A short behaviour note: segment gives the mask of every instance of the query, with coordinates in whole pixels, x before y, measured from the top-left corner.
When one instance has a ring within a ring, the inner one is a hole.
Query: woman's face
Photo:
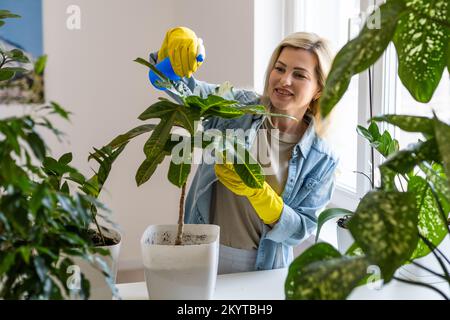
[[[318,97],[319,88],[317,76],[315,70],[318,63],[316,56],[312,53],[303,49],[288,47],[284,47],[271,72],[269,78],[269,84],[268,88],[270,101],[275,108],[281,111],[284,111],[289,114],[294,115],[307,108],[312,100]]]

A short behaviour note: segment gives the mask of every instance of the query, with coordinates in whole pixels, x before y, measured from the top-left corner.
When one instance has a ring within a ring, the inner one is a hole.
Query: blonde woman
[[[249,115],[229,120],[213,118],[204,121],[205,130],[212,128],[224,131],[228,129],[241,129],[264,134],[249,134],[246,147],[253,152],[257,144],[265,145],[270,166],[262,189],[252,189],[246,186],[228,164],[200,164],[191,185],[186,200],[185,223],[212,223],[220,226],[220,241],[219,274],[271,269],[287,267],[293,259],[293,248],[310,235],[316,228],[316,213],[329,202],[334,188],[334,174],[338,160],[318,134],[320,123],[320,107],[318,103],[331,62],[331,55],[326,41],[314,34],[298,32],[286,37],[275,49],[268,65],[263,96],[247,90],[233,90],[231,98],[243,104],[263,104],[272,112],[296,117],[297,121],[287,118]],[[151,64],[169,57],[175,73],[182,77],[182,82],[188,91],[199,93],[204,96],[215,92],[217,86],[196,80],[192,75],[200,65],[196,60],[196,49],[199,40],[193,31],[184,27],[177,27],[168,31],[159,51],[150,55]]]

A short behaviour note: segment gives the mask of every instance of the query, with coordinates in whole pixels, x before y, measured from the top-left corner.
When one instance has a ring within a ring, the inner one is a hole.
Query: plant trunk
[[[92,206],[91,209],[92,216],[93,220],[94,221],[98,231],[101,239],[102,239],[102,245],[105,246],[107,245],[104,237],[100,227],[96,218],[97,211],[95,206]]]
[[[186,187],[186,182],[182,187],[180,199],[179,208],[179,215],[178,226],[177,237],[175,243],[175,245],[181,245],[182,243],[183,232],[184,226],[184,202]]]

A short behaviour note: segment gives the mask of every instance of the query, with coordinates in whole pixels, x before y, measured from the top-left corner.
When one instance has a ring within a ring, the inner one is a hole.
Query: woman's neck
[[[272,106],[270,110],[271,113],[276,113],[291,116],[297,119],[298,121],[291,119],[283,117],[275,116],[271,117],[272,124],[282,132],[291,134],[295,134],[302,135],[306,130],[308,126],[303,120],[306,110],[302,108],[300,111],[295,113],[283,110],[280,110]]]

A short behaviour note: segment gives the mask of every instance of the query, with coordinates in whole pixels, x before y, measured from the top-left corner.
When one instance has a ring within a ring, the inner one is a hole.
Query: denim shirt
[[[317,211],[325,207],[331,198],[334,188],[334,174],[339,160],[322,139],[316,135],[313,119],[308,128],[300,140],[293,149],[291,159],[288,166],[288,178],[282,196],[284,204],[280,218],[273,226],[264,225],[258,249],[256,261],[256,270],[266,270],[286,267],[293,261],[293,246],[297,245],[310,236],[317,226]],[[213,185],[218,179],[215,174],[214,165],[202,163],[198,167],[188,192],[185,204],[185,223],[192,224],[210,224],[210,207],[212,195]],[[221,130],[232,129],[254,129],[249,132],[256,132],[266,117],[259,115],[245,115],[239,118],[232,119],[210,118],[202,122],[205,130],[213,128]],[[196,94],[204,97],[215,92],[217,85],[209,84],[192,78],[182,78],[185,89],[193,95],[194,89]],[[259,96],[253,91],[233,89],[229,96],[224,97],[246,105],[259,103]],[[250,148],[257,134],[250,134],[245,147]],[[149,61],[155,65],[157,53],[152,53]],[[171,97],[180,102],[177,97],[170,93]]]

